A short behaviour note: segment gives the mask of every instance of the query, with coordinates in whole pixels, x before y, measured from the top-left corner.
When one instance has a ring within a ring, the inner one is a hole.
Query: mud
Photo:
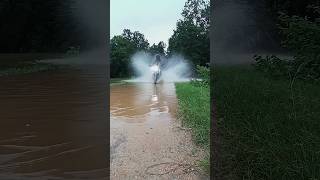
[[[207,179],[208,177],[204,176],[198,164],[203,157],[204,153],[201,149],[193,145],[189,131],[181,127],[176,115],[177,106],[177,102],[174,83],[165,83],[155,85],[151,83],[127,83],[129,84],[115,85],[111,86],[110,98],[110,108],[111,116],[110,120],[111,166],[111,179]]]
[[[54,72],[48,72],[34,73],[23,75],[0,77],[0,179],[108,179],[108,168],[109,162],[107,156],[107,117],[105,105],[107,93],[106,90],[105,69],[98,66],[91,65],[82,67],[62,69]]]

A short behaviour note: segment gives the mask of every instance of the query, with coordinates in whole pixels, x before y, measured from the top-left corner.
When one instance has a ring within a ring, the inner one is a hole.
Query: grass
[[[182,125],[192,129],[192,133],[194,141],[199,145],[209,152],[210,136],[209,132],[210,130],[210,94],[209,87],[205,87],[195,86],[190,83],[176,83],[176,92],[178,100],[179,111],[178,112],[179,117],[182,119]],[[209,158],[209,154],[205,159],[200,162],[200,166],[208,173],[210,168]]]
[[[218,125],[222,134],[222,152],[221,156],[224,163],[224,171],[233,174],[240,179],[320,179],[320,85],[296,81],[292,88],[290,88],[290,81],[283,79],[276,80],[265,76],[250,67],[216,67],[214,72],[213,89],[215,100],[215,104],[217,111]]]

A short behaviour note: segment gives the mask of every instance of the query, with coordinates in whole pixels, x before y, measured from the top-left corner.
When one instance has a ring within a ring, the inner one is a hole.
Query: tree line
[[[66,52],[68,48],[81,46],[82,47],[89,46],[93,43],[82,37],[86,28],[74,17],[73,11],[75,7],[75,0],[57,0],[53,1],[33,0],[24,1],[18,0],[2,0],[0,3],[0,53],[19,53],[42,52]]]
[[[259,70],[264,72],[273,77],[285,77],[292,80],[293,83],[295,79],[300,79],[305,81],[320,82],[320,1],[316,0],[306,0],[302,1],[294,0],[266,0],[268,6],[277,21],[278,28],[279,34],[280,32],[283,47],[284,47],[294,54],[292,59],[283,59],[273,55],[264,57],[260,56],[255,57],[256,62],[255,67]]]
[[[186,59],[190,60],[193,65],[205,65],[210,62],[210,41],[209,36],[210,20],[210,4],[208,0],[187,0],[182,12],[182,19],[179,19],[176,24],[176,28],[173,33],[168,42],[168,48],[166,49],[167,45],[162,41],[156,44],[150,45],[148,41],[141,32],[135,31],[133,32],[126,28],[121,35],[113,36],[110,42],[111,48],[111,78],[120,77],[127,77],[133,74],[130,68],[130,58],[136,51],[145,51],[154,54],[160,54],[169,57],[175,54],[182,54]]]
[[[288,15],[289,16],[294,16],[292,15],[303,17],[307,17],[311,20],[313,21],[319,18],[320,8],[320,1],[318,0],[265,0],[266,5],[271,11],[275,16],[280,11]]]

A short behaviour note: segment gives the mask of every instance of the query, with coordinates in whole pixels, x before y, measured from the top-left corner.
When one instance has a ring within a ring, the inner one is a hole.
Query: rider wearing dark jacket
[[[151,65],[149,66],[156,65],[161,66],[161,58],[159,54],[158,53],[155,57],[155,59]]]

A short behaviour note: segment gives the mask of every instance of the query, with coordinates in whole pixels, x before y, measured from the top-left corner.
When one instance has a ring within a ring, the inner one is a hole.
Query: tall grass
[[[218,67],[215,69],[214,88],[214,96],[216,100],[218,123],[222,133],[223,150],[224,166],[228,172],[234,174],[240,179],[320,179],[320,85],[306,83],[298,80],[292,85],[290,80],[280,79],[272,79],[248,67]]]

